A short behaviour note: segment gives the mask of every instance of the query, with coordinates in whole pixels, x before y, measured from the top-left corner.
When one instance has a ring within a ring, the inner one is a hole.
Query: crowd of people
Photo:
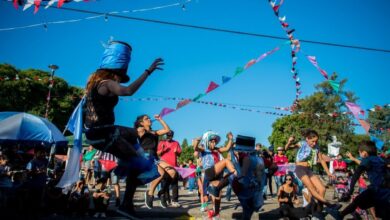
[[[202,136],[193,138],[193,156],[185,165],[192,173],[184,178],[180,177],[178,159],[182,151],[180,144],[174,140],[174,133],[160,115],[155,115],[153,120],[147,115],[141,115],[136,118],[133,126],[123,126],[115,125],[114,109],[119,100],[119,96],[132,96],[155,70],[161,70],[164,63],[161,58],[154,60],[141,76],[128,86],[120,85],[130,80],[127,71],[132,49],[126,42],[112,41],[105,50],[100,67],[88,80],[86,88],[84,128],[87,141],[90,145],[81,158],[81,167],[78,181],[68,189],[57,188],[57,185],[64,171],[64,163],[54,164],[44,149],[36,149],[33,157],[28,162],[19,156],[14,150],[2,152],[0,156],[0,203],[3,213],[32,216],[44,210],[52,214],[62,213],[81,216],[92,215],[97,218],[106,218],[110,201],[114,201],[117,213],[133,219],[141,218],[136,211],[134,203],[135,193],[140,186],[147,185],[143,200],[147,209],[153,209],[156,194],[162,208],[181,208],[179,193],[179,180],[186,180],[189,194],[197,194],[200,212],[206,212],[209,219],[219,219],[223,195],[222,191],[226,187],[226,199],[231,200],[231,190],[235,193],[242,208],[243,219],[250,219],[254,212],[260,212],[265,200],[276,198],[275,202],[279,203],[279,213],[281,218],[291,219],[314,218],[322,219],[328,213],[338,220],[351,213],[368,211],[374,218],[386,218],[386,208],[390,207],[389,166],[389,152],[379,157],[375,144],[367,140],[359,145],[359,158],[355,158],[350,152],[346,154],[350,163],[346,163],[341,154],[333,159],[321,152],[318,146],[319,134],[314,130],[308,129],[303,132],[301,141],[291,135],[284,146],[265,148],[260,144],[256,144],[253,137],[234,135],[230,132],[226,134],[226,142],[222,145],[220,135],[213,131],[206,131]],[[317,164],[321,165],[329,180],[328,184],[334,185],[335,189],[334,200],[325,198],[327,187],[320,175],[312,170]],[[284,153],[295,148],[297,152],[295,159],[290,161]],[[341,205],[333,200],[349,202],[351,197],[355,198],[341,211]],[[125,192],[120,194],[120,179],[124,180]],[[156,120],[162,128],[154,131],[152,125]],[[359,180],[359,192],[355,195],[354,186]]]

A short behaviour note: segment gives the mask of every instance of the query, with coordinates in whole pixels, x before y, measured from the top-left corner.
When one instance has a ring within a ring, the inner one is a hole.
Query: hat
[[[236,143],[236,145],[234,149],[235,151],[250,152],[255,151],[255,138],[253,137],[245,136],[241,135],[237,135],[235,143]]]
[[[278,146],[277,151],[284,151],[284,148],[283,147],[279,147]]]
[[[127,74],[128,65],[131,59],[131,55],[132,49],[130,45],[124,42],[118,41],[111,41],[105,50],[102,57],[101,64],[99,69],[112,70],[114,70],[113,73],[121,77],[121,83],[125,83],[129,81],[130,79],[128,75]]]

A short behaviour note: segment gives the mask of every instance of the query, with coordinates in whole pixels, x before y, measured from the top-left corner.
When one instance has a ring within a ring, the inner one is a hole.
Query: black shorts
[[[309,167],[301,166],[297,165],[295,169],[295,172],[298,178],[301,180],[304,175],[305,177],[305,175],[309,177],[313,176],[313,174],[310,168]]]
[[[216,175],[214,167],[215,166],[211,167],[205,170],[205,174],[204,179],[209,181],[218,180],[223,178],[223,172],[219,173],[221,174]]]

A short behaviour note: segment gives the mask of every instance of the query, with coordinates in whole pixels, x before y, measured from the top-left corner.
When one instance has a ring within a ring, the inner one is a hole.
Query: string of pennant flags
[[[276,1],[278,0],[268,0],[270,5],[271,6],[276,17],[277,17],[280,24],[282,28],[286,33],[290,41],[291,53],[292,66],[291,67],[291,73],[293,74],[292,78],[294,79],[295,83],[295,87],[296,91],[295,95],[295,99],[292,106],[291,107],[292,109],[296,109],[298,107],[299,103],[299,97],[302,93],[301,88],[301,84],[299,76],[299,72],[297,68],[297,61],[298,59],[297,54],[300,50],[300,41],[294,37],[293,33],[294,33],[295,29],[291,28],[289,24],[288,24],[286,20],[286,16],[280,16],[279,14],[279,10],[282,5],[284,1],[285,0]]]
[[[240,75],[246,70],[255,64],[258,63],[264,59],[268,56],[271,55],[277,51],[284,45],[289,42],[287,40],[287,42],[277,46],[271,50],[268,51],[262,54],[258,57],[250,60],[242,67],[242,66],[237,67],[232,76],[222,76],[222,83],[218,84],[212,80],[209,84],[205,92],[200,93],[193,98],[192,99],[188,99],[182,100],[178,102],[175,108],[171,108],[165,107],[161,110],[159,116],[163,117],[171,113],[176,111],[192,102],[196,102],[198,101],[211,92],[215,90],[221,86],[219,85],[223,85],[229,82],[236,77]]]
[[[109,21],[108,20],[109,15],[120,14],[124,14],[149,11],[156,10],[164,9],[172,7],[180,7],[184,12],[186,9],[186,5],[192,2],[192,0],[186,0],[183,2],[178,2],[170,4],[163,5],[146,8],[135,9],[131,10],[115,11],[108,12],[100,15],[95,15],[77,19],[69,19],[65,20],[53,21],[44,22],[23,26],[3,28],[0,28],[0,31],[9,31],[13,30],[30,28],[37,27],[43,27],[46,31],[50,25],[73,23],[88,20],[96,19],[100,18],[104,18],[105,21]],[[41,4],[42,0],[28,0],[24,3],[22,2],[21,4],[24,5],[23,12],[29,8],[33,5],[35,6],[34,14],[38,11]],[[45,9],[49,8],[56,2],[58,2],[58,8],[62,7],[63,3],[71,2],[70,0],[66,1],[62,0],[50,0],[48,4],[45,7]],[[14,2],[14,6],[17,10],[19,3],[17,2],[21,0],[13,0]],[[89,0],[72,0],[76,2],[87,1]],[[62,2],[60,5],[60,1]],[[16,1],[16,5],[15,2]]]

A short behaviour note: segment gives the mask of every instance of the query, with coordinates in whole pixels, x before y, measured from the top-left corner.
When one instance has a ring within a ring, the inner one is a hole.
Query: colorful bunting
[[[315,56],[306,56],[311,63],[315,66],[326,79],[328,79],[328,75],[326,71],[319,67],[318,63]]]
[[[224,84],[231,80],[231,77],[223,76],[222,77],[222,83]]]
[[[176,109],[178,109],[190,103],[192,101],[189,99],[185,99],[187,100],[183,100],[178,103],[176,107]]]
[[[163,108],[159,115],[161,116],[159,117],[163,117],[168,114],[174,111],[175,111],[175,109],[167,108]]]
[[[193,101],[197,101],[204,96],[206,95],[204,94],[200,94],[198,95],[193,99],[191,100]]]
[[[206,91],[206,93],[208,93],[219,87],[219,85],[212,81],[211,81]]]
[[[339,92],[339,88],[340,84],[339,83],[332,80],[328,80],[328,81],[333,89],[334,90],[335,90],[337,94]]]
[[[244,71],[244,68],[241,67],[237,67],[235,71],[234,77],[235,76],[236,76],[240,74]]]
[[[368,124],[364,119],[363,121],[363,119],[359,119],[359,122],[361,125],[365,130],[368,135],[370,128],[369,122]]]
[[[355,118],[359,120],[359,116],[357,115],[362,114],[362,110],[359,105],[356,104],[351,102],[345,102],[345,104],[355,117]]]

